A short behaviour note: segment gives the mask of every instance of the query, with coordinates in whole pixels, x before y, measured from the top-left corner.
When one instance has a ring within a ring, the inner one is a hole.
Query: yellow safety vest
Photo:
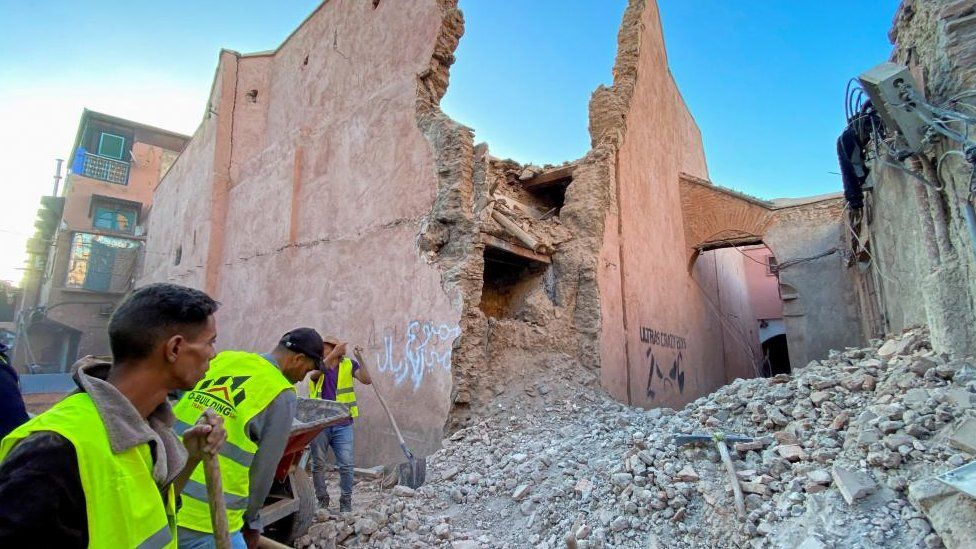
[[[356,396],[354,390],[353,365],[351,359],[344,356],[338,367],[338,374],[336,392],[336,401],[342,403],[349,405],[350,417],[354,418],[358,417],[358,407],[356,404]]]
[[[337,402],[345,403],[349,405],[350,415],[353,418],[358,417],[358,408],[356,404],[356,398],[354,390],[354,379],[352,374],[353,368],[351,359],[345,357],[340,362],[337,380],[336,397]],[[325,375],[323,374],[316,380],[309,381],[309,398],[321,398]]]
[[[54,432],[66,438],[74,447],[77,456],[80,478],[86,502],[89,548],[115,547],[154,548],[176,547],[175,495],[171,485],[167,487],[165,498],[152,477],[153,464],[149,444],[143,443],[120,453],[113,453],[106,429],[90,396],[86,393],[76,393],[59,402],[46,412],[30,420],[7,435],[0,444],[0,463],[19,442],[35,432]]]
[[[309,387],[309,398],[314,399],[320,399],[322,394],[322,389],[324,382],[325,377],[324,373],[319,375],[317,380],[310,380]]]
[[[218,456],[228,520],[228,527],[231,532],[239,531],[244,525],[243,515],[248,506],[250,465],[259,446],[246,435],[246,424],[268,406],[281,392],[295,389],[276,366],[260,355],[241,351],[226,351],[217,355],[211,362],[206,377],[191,391],[186,393],[173,410],[178,420],[175,429],[179,435],[193,425],[208,407],[223,416],[227,439]],[[182,506],[177,516],[179,526],[201,532],[212,533],[212,528],[203,469],[201,464],[193,472],[182,493]]]

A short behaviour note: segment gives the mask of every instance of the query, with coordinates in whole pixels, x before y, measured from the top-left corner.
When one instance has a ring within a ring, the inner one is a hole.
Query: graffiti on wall
[[[685,338],[683,337],[641,326],[640,331],[640,341],[647,345],[645,355],[648,365],[648,373],[646,389],[646,396],[652,400],[656,398],[659,391],[676,388],[680,394],[683,394],[685,383],[685,373],[683,369],[683,352],[687,345]],[[669,368],[666,359],[671,359]]]
[[[382,354],[377,354],[376,361],[378,371],[392,377],[397,387],[409,381],[415,391],[420,388],[426,375],[437,369],[450,370],[453,340],[460,335],[460,326],[415,320],[408,323],[403,334],[403,347],[398,346],[398,330],[394,329],[391,333],[386,333],[382,338]]]

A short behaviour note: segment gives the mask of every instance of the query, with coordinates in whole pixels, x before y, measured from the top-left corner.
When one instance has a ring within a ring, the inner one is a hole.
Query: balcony
[[[80,170],[75,172],[83,176],[108,182],[123,185],[127,184],[129,172],[129,163],[127,162],[114,159],[89,153],[80,148],[77,155],[82,157],[82,165]]]

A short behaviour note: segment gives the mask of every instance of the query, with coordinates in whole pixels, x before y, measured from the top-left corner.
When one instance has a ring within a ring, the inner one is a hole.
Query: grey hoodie
[[[165,400],[144,420],[132,403],[113,386],[106,381],[111,364],[105,357],[85,356],[72,366],[74,380],[81,390],[90,396],[106,428],[113,452],[119,453],[143,443],[151,442],[154,460],[153,477],[160,488],[167,487],[179,474],[187,463],[187,451],[172,429],[175,419],[171,406]]]

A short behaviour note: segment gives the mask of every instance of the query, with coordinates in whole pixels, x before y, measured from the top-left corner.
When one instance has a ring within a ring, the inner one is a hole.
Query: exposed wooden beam
[[[532,178],[522,182],[524,188],[531,191],[540,190],[563,184],[567,184],[572,181],[573,173],[576,166],[571,164],[550,170],[542,173]]]
[[[527,248],[506,241],[485,233],[481,233],[482,242],[488,247],[504,251],[511,254],[533,261],[546,264],[551,264],[551,259],[549,256],[537,253]]]

